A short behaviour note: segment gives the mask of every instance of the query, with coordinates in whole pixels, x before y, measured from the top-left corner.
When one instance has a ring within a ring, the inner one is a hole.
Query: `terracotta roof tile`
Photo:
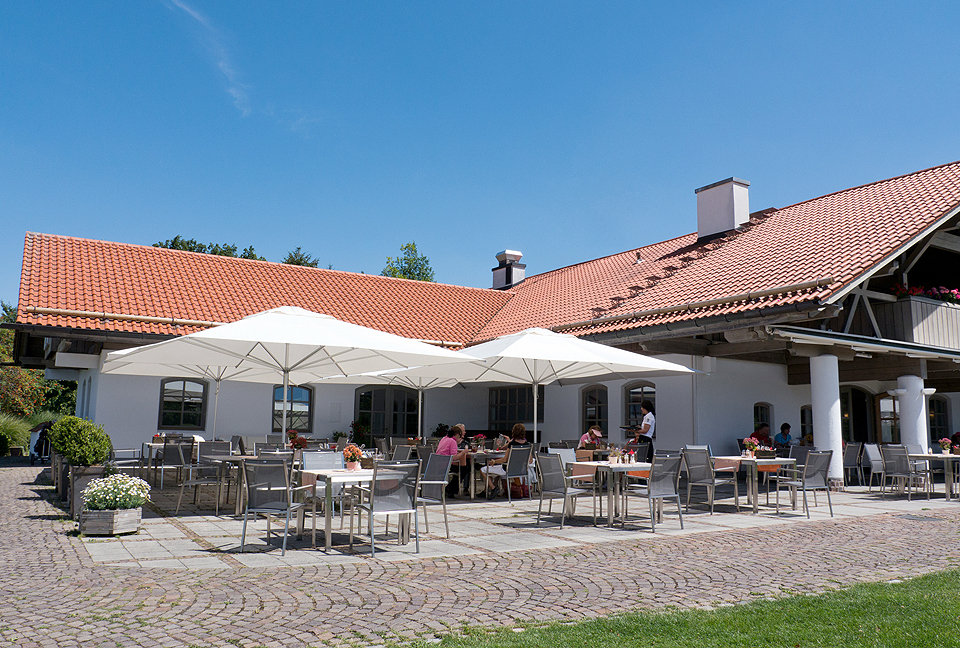
[[[503,292],[202,254],[142,246],[42,234],[28,233],[26,237],[19,303],[21,308],[17,321],[26,323],[142,333],[177,334],[190,333],[198,327],[131,321],[26,314],[22,309],[27,306],[206,321],[228,322],[280,305],[293,305],[407,337],[457,343],[469,340],[510,297]]]
[[[820,300],[828,301],[891,254],[920,237],[960,203],[960,162],[842,191],[780,209],[756,213],[741,230],[702,243],[692,234],[533,276],[511,290],[496,291],[254,261],[118,243],[32,233],[26,234],[18,322],[92,329],[165,334],[190,333],[197,327],[145,322],[28,314],[21,309],[28,306],[208,321],[230,321],[277,306],[293,305],[412,338],[457,342],[484,340],[532,326],[551,327],[702,301],[832,277],[830,285],[791,293],[583,326],[571,332],[597,333]]]
[[[480,331],[479,338],[485,339],[512,332],[528,323],[551,327],[604,317],[726,297],[769,288],[799,284],[821,278],[833,277],[833,282],[824,288],[702,309],[650,316],[570,330],[594,334],[813,300],[826,300],[898,249],[915,239],[960,204],[960,161],[903,176],[842,191],[787,207],[754,214],[743,230],[700,244],[694,234],[535,276],[514,289],[515,297]]]

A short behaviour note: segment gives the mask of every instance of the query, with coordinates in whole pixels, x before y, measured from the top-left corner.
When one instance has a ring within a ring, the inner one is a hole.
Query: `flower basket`
[[[955,455],[960,455],[960,447],[956,447],[956,446],[952,448],[952,454]]]

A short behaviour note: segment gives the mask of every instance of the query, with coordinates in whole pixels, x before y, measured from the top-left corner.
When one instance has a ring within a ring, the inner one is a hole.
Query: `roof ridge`
[[[801,205],[837,195],[862,189],[868,187],[906,178],[930,172],[936,170],[960,164],[960,160],[955,161],[933,166],[928,168],[916,171],[847,188],[824,194],[820,196],[797,202],[780,208],[773,208],[777,211],[781,211]]]

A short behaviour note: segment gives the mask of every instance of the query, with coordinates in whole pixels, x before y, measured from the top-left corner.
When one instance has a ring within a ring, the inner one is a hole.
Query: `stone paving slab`
[[[779,517],[764,507],[760,516],[734,512],[731,493],[721,493],[715,516],[696,506],[684,515],[684,530],[669,507],[654,536],[642,511],[624,528],[593,527],[590,506],[578,506],[579,516],[560,529],[555,518],[535,525],[537,502],[456,502],[450,506],[451,539],[446,539],[440,509],[430,509],[432,534],[423,534],[419,556],[411,546],[379,541],[377,558],[369,558],[368,536],[360,536],[352,553],[343,543],[328,554],[311,548],[309,537],[290,540],[286,555],[281,557],[277,533],[267,543],[264,522],[249,525],[246,553],[238,553],[242,522],[227,516],[212,516],[212,501],[201,499],[199,508],[185,505],[180,518],[165,515],[175,508],[175,488],[156,493],[156,508],[145,510],[143,529],[137,535],[106,539],[82,538],[54,501],[46,474],[22,461],[0,460],[0,553],[9,567],[0,578],[0,645],[32,647],[167,646],[379,646],[391,641],[441,636],[467,625],[518,627],[527,623],[554,620],[572,621],[634,609],[707,608],[788,593],[818,592],[858,582],[898,580],[953,566],[942,557],[960,553],[960,502],[943,502],[943,496],[909,501],[856,489],[834,495],[836,517],[830,518],[824,500],[810,515],[788,510]],[[743,547],[763,550],[764,560],[751,563],[743,560]],[[335,541],[346,543],[346,533],[336,533]],[[610,570],[610,565],[628,565],[629,570]]]

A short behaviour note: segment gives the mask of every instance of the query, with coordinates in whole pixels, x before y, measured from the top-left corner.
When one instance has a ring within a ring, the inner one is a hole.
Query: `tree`
[[[254,250],[253,246],[248,247],[238,256],[236,245],[220,244],[211,243],[207,244],[200,243],[194,239],[185,239],[179,235],[162,242],[154,243],[153,246],[155,247],[202,253],[230,257],[265,261],[266,259],[257,255]]]
[[[433,282],[435,281],[435,275],[427,257],[418,253],[415,242],[411,242],[401,246],[402,255],[395,258],[387,257],[387,262],[381,274],[383,276]]]
[[[2,316],[0,316],[0,322],[8,323],[12,323],[16,321],[17,311],[17,306],[9,304],[4,301],[0,300],[0,308],[2,308]]]
[[[295,250],[288,252],[287,257],[281,262],[286,264],[310,267],[314,268],[318,267],[318,260],[302,250],[299,245]]]

